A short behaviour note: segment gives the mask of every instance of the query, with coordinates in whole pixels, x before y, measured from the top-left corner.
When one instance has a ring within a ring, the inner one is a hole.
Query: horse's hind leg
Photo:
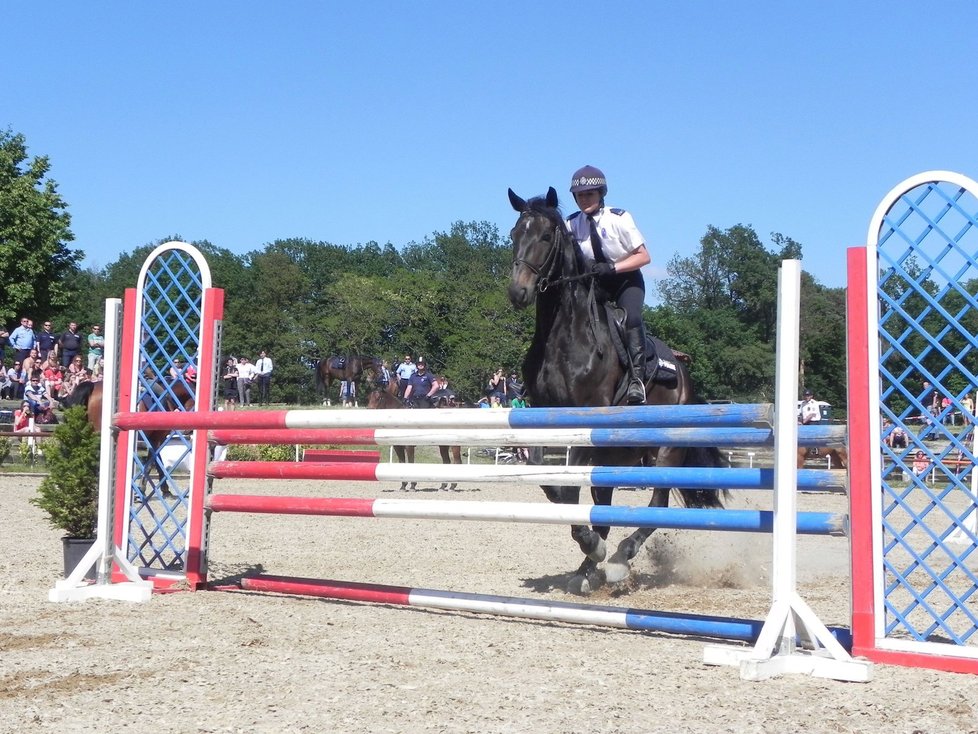
[[[605,567],[605,578],[610,583],[616,583],[625,579],[630,571],[630,563],[647,540],[657,528],[653,527],[642,527],[634,530],[630,535],[620,542],[615,552],[608,561]],[[648,507],[668,507],[670,489],[654,488],[652,494],[652,498]]]

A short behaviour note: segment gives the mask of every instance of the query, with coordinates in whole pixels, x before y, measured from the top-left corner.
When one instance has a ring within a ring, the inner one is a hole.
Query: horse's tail
[[[680,489],[679,493],[685,507],[696,508],[722,508],[724,501],[729,495],[729,491],[725,489],[704,489]],[[696,447],[686,449],[683,466],[688,467],[719,468],[729,466],[727,462],[717,447]]]
[[[315,372],[315,386],[317,390],[324,389],[324,382],[322,374],[323,360],[319,360],[316,365]]]

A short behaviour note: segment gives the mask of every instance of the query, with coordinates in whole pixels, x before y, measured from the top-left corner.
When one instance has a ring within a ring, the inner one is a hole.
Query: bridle
[[[554,226],[553,238],[552,243],[541,265],[535,265],[524,258],[514,258],[513,267],[523,265],[537,276],[536,290],[542,294],[552,286],[594,277],[592,273],[586,273],[555,278],[550,277],[554,270],[560,255],[561,236],[567,236],[562,222]],[[527,212],[520,216],[533,216],[531,212]]]

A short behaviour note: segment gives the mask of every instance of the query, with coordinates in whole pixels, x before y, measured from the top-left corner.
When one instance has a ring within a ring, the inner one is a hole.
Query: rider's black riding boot
[[[644,382],[646,357],[645,352],[645,336],[642,327],[628,329],[625,334],[625,343],[629,360],[629,383],[626,398],[628,404],[633,405],[645,404],[645,386]]]

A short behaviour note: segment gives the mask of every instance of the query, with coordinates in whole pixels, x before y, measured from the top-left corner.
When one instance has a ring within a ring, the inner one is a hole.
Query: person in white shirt
[[[800,422],[805,425],[813,423],[820,422],[822,417],[820,407],[811,390],[805,389],[803,397],[803,401],[800,410]]]
[[[239,359],[238,372],[238,384],[239,406],[251,405],[251,385],[257,374],[256,368],[245,356]]]
[[[273,364],[271,358],[267,356],[266,351],[262,350],[256,363],[255,366],[259,391],[259,404],[269,404],[270,400],[270,382],[273,369]]]

